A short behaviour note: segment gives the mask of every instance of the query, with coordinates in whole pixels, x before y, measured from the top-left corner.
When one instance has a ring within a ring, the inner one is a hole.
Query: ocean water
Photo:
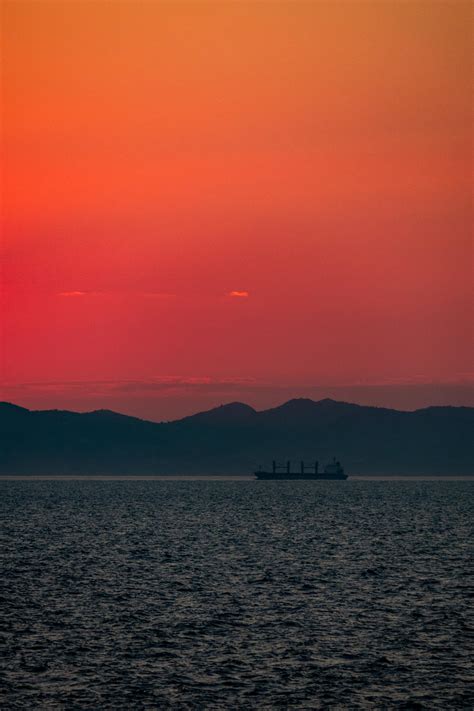
[[[472,654],[474,633],[473,560],[474,482],[410,481],[284,482],[220,481],[1,481],[0,486],[0,610],[0,709],[473,709],[474,701]]]

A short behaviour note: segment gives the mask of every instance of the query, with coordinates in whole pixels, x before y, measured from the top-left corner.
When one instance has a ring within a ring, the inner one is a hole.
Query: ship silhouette
[[[259,470],[254,472],[257,479],[266,480],[345,480],[349,477],[345,473],[341,463],[334,457],[332,462],[327,464],[322,470],[319,470],[319,461],[308,464],[303,461],[300,462],[299,470],[292,471],[290,460],[282,464],[273,459],[271,471],[264,471],[260,466]]]

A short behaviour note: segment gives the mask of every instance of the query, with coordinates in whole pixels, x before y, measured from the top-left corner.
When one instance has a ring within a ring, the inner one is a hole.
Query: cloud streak
[[[64,394],[69,393],[99,395],[107,396],[116,393],[145,394],[175,393],[182,391],[223,392],[258,388],[258,382],[253,378],[240,377],[216,378],[204,376],[164,375],[148,379],[73,381],[42,381],[19,383],[7,383],[2,386],[3,393],[53,393]]]
[[[249,292],[244,290],[240,291],[241,290],[233,290],[228,293],[228,296],[232,298],[244,299],[249,297]]]
[[[176,296],[174,293],[157,291],[131,291],[109,290],[71,290],[59,292],[55,295],[62,298],[76,298],[92,296],[125,296],[151,299],[172,298]]]
[[[333,397],[337,399],[349,398],[355,401],[373,398],[374,403],[383,397],[389,402],[391,397],[402,394],[407,397],[411,394],[418,399],[431,394],[430,399],[448,392],[457,392],[474,405],[474,381],[471,373],[463,373],[459,378],[440,382],[423,382],[411,381],[399,382],[381,381],[369,383],[326,384],[316,385],[308,383],[278,384],[250,377],[235,377],[215,378],[208,376],[176,375],[162,375],[145,379],[37,381],[4,383],[1,388],[3,398],[10,398],[32,395],[99,397],[108,398],[122,395],[126,397],[164,397],[194,394],[210,395],[214,394],[234,396],[238,392],[243,397],[263,397],[274,396],[278,402],[291,397]]]
[[[71,298],[79,297],[83,297],[89,295],[94,292],[89,292],[74,290],[76,291],[69,291],[59,292],[57,295],[60,297]]]

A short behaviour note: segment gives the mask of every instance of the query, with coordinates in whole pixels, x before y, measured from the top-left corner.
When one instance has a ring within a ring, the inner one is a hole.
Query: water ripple
[[[474,633],[472,563],[473,486],[470,482],[249,482],[3,481],[1,506],[0,654],[0,704],[2,709],[344,709],[472,709],[474,700],[471,648]]]

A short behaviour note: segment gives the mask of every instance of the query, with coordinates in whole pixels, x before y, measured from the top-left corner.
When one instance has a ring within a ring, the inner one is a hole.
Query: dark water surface
[[[472,657],[473,634],[472,523],[474,519],[474,482],[424,482],[78,481],[0,481],[1,623],[0,709],[298,709],[471,709],[474,704]]]

